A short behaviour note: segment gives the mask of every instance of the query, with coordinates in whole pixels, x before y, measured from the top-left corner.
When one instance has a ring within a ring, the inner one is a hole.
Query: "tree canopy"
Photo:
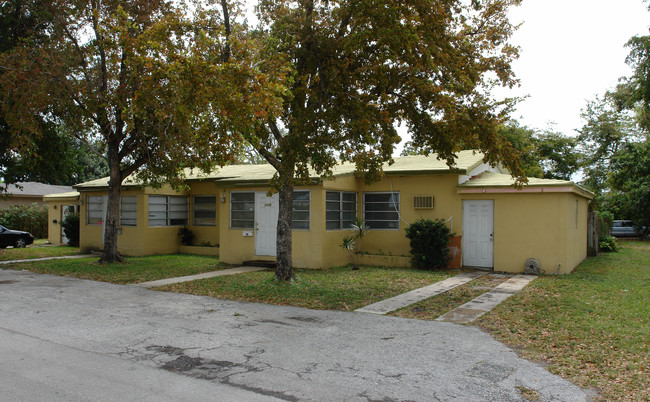
[[[117,228],[121,182],[132,173],[153,184],[165,181],[178,184],[186,168],[198,167],[204,170],[227,163],[236,153],[241,136],[252,130],[256,116],[267,114],[275,105],[276,93],[283,88],[275,82],[284,82],[284,71],[274,66],[274,57],[261,58],[254,39],[244,33],[244,26],[229,21],[237,9],[219,8],[197,2],[191,11],[178,2],[161,0],[110,1],[69,1],[19,2],[26,15],[33,15],[43,27],[42,35],[21,40],[13,49],[0,55],[2,108],[8,124],[26,140],[41,136],[43,120],[65,127],[68,133],[83,142],[101,146],[107,157],[110,175],[107,219],[104,224],[105,238],[102,262],[122,260],[117,251]]]
[[[107,175],[107,164],[103,158],[93,153],[86,144],[70,137],[58,125],[42,116],[34,116],[34,123],[39,126],[38,135],[30,135],[14,127],[10,127],[5,118],[4,108],[0,105],[0,175],[5,184],[23,181],[36,181],[49,184],[72,185],[81,181],[94,179]],[[24,0],[4,1],[0,6],[0,54],[10,52],[26,41],[41,43],[44,39],[51,21],[43,2],[37,2]],[[5,72],[0,69],[0,76]]]
[[[522,172],[514,151],[502,137],[497,129],[507,116],[511,103],[506,100],[494,100],[490,91],[495,86],[513,86],[516,82],[510,64],[518,56],[518,49],[507,42],[514,28],[505,16],[510,6],[518,4],[517,0],[486,0],[467,2],[455,0],[409,0],[397,2],[390,0],[287,1],[261,0],[258,6],[259,32],[263,37],[267,54],[287,60],[291,69],[282,98],[282,108],[279,114],[260,121],[256,131],[247,139],[277,171],[275,186],[279,193],[277,278],[291,279],[291,199],[293,186],[306,179],[310,168],[327,176],[338,160],[354,162],[367,181],[380,179],[382,162],[390,161],[394,147],[400,140],[395,124],[403,124],[410,132],[414,147],[426,153],[435,152],[451,164],[457,151],[469,147],[482,150],[488,162],[504,162],[517,176]]]

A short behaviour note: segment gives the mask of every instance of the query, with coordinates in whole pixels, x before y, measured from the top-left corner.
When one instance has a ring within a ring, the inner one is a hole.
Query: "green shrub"
[[[181,242],[183,245],[192,246],[195,238],[195,235],[192,230],[186,227],[183,227],[178,229],[178,235],[181,239]]]
[[[68,240],[68,245],[75,247],[79,247],[80,231],[80,218],[78,214],[68,214],[65,218],[61,223],[62,228],[65,235]]]
[[[616,238],[612,236],[608,235],[599,238],[599,249],[600,251],[611,252],[615,252],[619,250],[619,247],[616,241]]]
[[[448,246],[451,234],[450,231],[442,220],[430,220],[420,219],[406,228],[406,237],[410,239],[411,255],[411,262],[414,267],[424,269],[439,269],[446,268],[449,261],[449,250]]]
[[[26,231],[30,233],[36,238],[47,238],[48,230],[47,222],[48,218],[47,208],[38,206],[38,204],[34,203],[30,205],[24,205],[12,206],[6,209],[0,211],[0,224],[8,228],[15,230]]]

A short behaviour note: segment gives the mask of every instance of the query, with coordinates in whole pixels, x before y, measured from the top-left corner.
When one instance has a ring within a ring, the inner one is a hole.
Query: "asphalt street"
[[[237,401],[278,400],[303,401],[431,401],[440,400],[485,401],[524,401],[520,390],[535,390],[543,401],[578,401],[591,399],[584,390],[548,372],[541,366],[518,357],[516,353],[477,328],[450,323],[412,320],[352,312],[318,311],[291,307],[224,301],[213,298],[153,291],[136,286],[124,286],[9,270],[0,271],[0,400],[121,400],[198,400]]]

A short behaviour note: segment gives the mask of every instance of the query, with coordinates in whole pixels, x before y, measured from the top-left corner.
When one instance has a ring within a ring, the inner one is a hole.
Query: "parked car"
[[[34,243],[34,236],[27,232],[22,231],[12,230],[0,225],[0,248],[4,248],[8,246],[13,246],[17,248],[25,246]]]
[[[636,227],[632,221],[628,220],[614,220],[611,231],[611,235],[617,237],[640,237],[641,233],[645,228],[640,228]]]

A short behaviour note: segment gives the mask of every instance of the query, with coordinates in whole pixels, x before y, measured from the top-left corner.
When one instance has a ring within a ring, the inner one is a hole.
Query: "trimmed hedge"
[[[48,215],[47,208],[38,206],[38,204],[34,203],[30,205],[23,205],[13,206],[6,209],[0,210],[0,224],[10,229],[15,230],[26,231],[30,233],[36,238],[47,238],[48,234]]]

